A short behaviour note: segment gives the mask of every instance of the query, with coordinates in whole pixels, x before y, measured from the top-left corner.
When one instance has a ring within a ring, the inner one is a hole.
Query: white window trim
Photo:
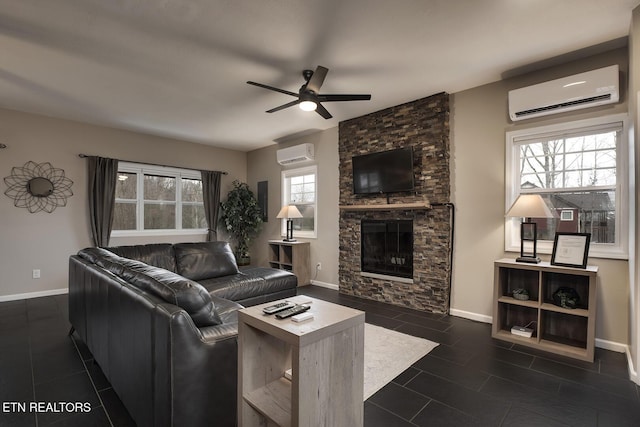
[[[314,217],[314,232],[306,231],[294,230],[294,238],[317,238],[318,222],[318,182],[317,165],[308,166],[294,169],[283,170],[281,173],[282,205],[283,207],[288,203],[288,188],[285,181],[292,176],[305,175],[313,173],[315,176],[314,190],[315,194],[314,209],[315,214]],[[280,231],[281,236],[286,236],[286,219],[282,219]]]
[[[137,195],[143,195],[143,183],[139,176],[145,174],[174,176],[187,179],[202,179],[201,172],[193,170],[128,162],[119,162],[118,169],[119,172],[135,173],[137,182]],[[142,214],[143,206],[138,202],[136,215],[137,221],[137,230],[113,230],[110,237],[166,236],[201,235],[207,232],[207,228],[191,229],[184,229],[180,228],[172,229],[164,229],[142,230],[144,219]],[[182,186],[177,184],[176,189],[176,202],[169,202],[179,206],[177,201],[181,199]],[[176,225],[182,226],[182,209],[176,209]],[[189,201],[184,204],[194,204]]]
[[[574,214],[573,210],[565,209],[563,209],[560,213],[559,221],[574,221]]]
[[[622,122],[622,135],[616,150],[617,167],[616,174],[616,244],[590,243],[589,257],[598,258],[621,259],[628,259],[629,231],[628,218],[629,214],[628,201],[629,182],[628,145],[626,141],[628,137],[628,115],[624,113],[532,128],[508,132],[506,133],[505,170],[505,208],[503,212],[507,212],[519,194],[519,183],[514,182],[519,175],[519,150],[513,148],[518,145],[516,141],[548,133],[555,133],[567,130],[592,126],[605,125],[609,123]],[[505,252],[520,252],[520,218],[505,218]],[[553,241],[539,240],[537,244],[537,252],[543,254],[551,254],[553,249]]]

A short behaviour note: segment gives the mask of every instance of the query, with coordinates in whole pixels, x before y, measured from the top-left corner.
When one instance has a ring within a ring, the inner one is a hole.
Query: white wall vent
[[[311,143],[302,144],[281,149],[277,150],[277,162],[282,165],[288,165],[296,163],[314,160],[314,145]]]
[[[510,119],[514,121],[554,114],[596,106],[619,102],[619,69],[618,64],[606,67],[522,88],[509,91],[508,96]]]

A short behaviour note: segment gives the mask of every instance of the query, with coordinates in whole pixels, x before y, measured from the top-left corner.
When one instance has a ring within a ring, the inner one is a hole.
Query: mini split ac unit
[[[310,143],[302,144],[281,149],[277,150],[277,162],[282,165],[288,165],[296,163],[314,160],[314,145]]]
[[[607,67],[554,80],[522,88],[509,91],[508,97],[509,103],[509,115],[511,120],[515,121],[602,105],[619,102],[619,68],[617,64]]]

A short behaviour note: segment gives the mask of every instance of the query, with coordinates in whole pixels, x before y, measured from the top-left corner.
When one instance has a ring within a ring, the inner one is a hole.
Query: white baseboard
[[[0,296],[0,302],[14,301],[17,300],[36,298],[41,297],[57,295],[66,294],[68,293],[68,288],[64,288],[62,289],[58,289],[43,291],[10,295]]]
[[[630,351],[630,347],[626,345],[626,355],[628,366],[630,380],[634,382],[635,384],[640,385],[640,377],[634,367],[633,359]]]
[[[339,290],[339,286],[335,284],[328,283],[315,280],[311,280],[311,284],[318,286],[335,290]]]
[[[475,313],[451,308],[449,311],[449,314],[454,316],[476,321],[484,323],[492,323],[492,317]]]
[[[628,345],[610,341],[597,338],[595,340],[595,347],[596,347],[616,352],[621,353],[628,353]]]
[[[629,370],[632,376],[638,377],[637,373],[633,369],[631,362],[631,357],[628,345],[622,343],[614,342],[597,338],[595,340],[595,347],[620,353],[626,353],[629,366]],[[471,312],[455,309],[450,309],[449,314],[454,316],[468,319],[485,323],[492,323],[492,316],[489,316]]]

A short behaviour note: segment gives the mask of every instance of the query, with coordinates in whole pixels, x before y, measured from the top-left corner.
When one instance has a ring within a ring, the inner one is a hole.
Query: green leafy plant
[[[239,265],[248,264],[249,251],[249,245],[260,229],[262,222],[261,212],[256,198],[247,184],[236,180],[232,182],[233,188],[229,191],[226,201],[221,203],[221,210],[220,221],[235,243],[235,254]]]

